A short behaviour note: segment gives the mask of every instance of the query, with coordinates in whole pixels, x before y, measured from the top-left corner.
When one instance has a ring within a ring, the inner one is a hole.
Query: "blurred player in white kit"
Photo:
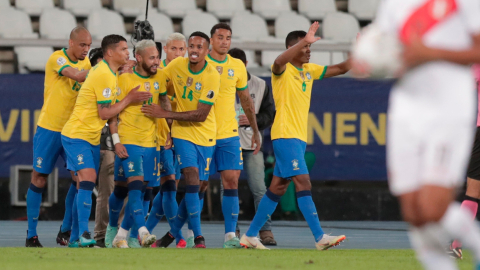
[[[440,270],[457,269],[455,262],[448,257],[444,250],[445,244],[452,239],[459,239],[465,247],[470,248],[477,263],[476,269],[480,269],[480,231],[467,210],[461,208],[454,200],[455,188],[462,184],[473,140],[476,114],[475,81],[469,65],[480,61],[480,0],[384,0],[381,4],[375,22],[384,32],[397,33],[399,38],[404,45],[403,58],[406,69],[404,74],[394,86],[390,97],[388,115],[387,148],[387,159],[391,192],[399,198],[403,218],[410,224],[409,237],[412,246],[425,269]]]

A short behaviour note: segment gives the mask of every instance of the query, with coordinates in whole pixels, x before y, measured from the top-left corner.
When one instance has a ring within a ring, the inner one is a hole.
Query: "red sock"
[[[466,200],[463,201],[461,205],[461,208],[466,209],[470,212],[472,213],[472,219],[475,219],[477,213],[478,207],[478,203],[479,202],[466,199]],[[462,247],[462,244],[457,240],[455,240],[452,244],[452,248]]]

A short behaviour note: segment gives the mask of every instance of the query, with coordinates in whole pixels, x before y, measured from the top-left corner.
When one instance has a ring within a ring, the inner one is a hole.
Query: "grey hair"
[[[180,33],[176,32],[177,33],[172,33],[172,34],[168,36],[166,44],[168,44],[172,41],[176,40],[178,41],[182,41],[186,43],[186,39],[184,35]]]
[[[145,50],[146,49],[152,47],[156,47],[156,45],[154,41],[152,40],[144,39],[146,40],[142,40],[137,43],[136,42],[135,49],[135,54],[139,54]]]

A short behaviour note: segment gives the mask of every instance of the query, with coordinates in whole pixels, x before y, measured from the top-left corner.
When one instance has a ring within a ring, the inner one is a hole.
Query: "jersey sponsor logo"
[[[110,97],[112,93],[111,89],[109,88],[105,88],[102,93],[102,95],[106,98],[110,98]]]
[[[144,84],[144,88],[147,89],[145,90],[149,92],[151,88],[150,82],[145,82]]]
[[[215,95],[215,92],[213,90],[209,90],[209,91],[206,96],[208,99],[212,99]]]
[[[299,166],[298,160],[294,159],[293,161],[292,159],[293,170],[299,170],[298,164]]]
[[[311,76],[309,72],[307,72],[306,75],[307,79],[310,80],[311,80]]]
[[[83,159],[84,161],[83,155],[81,154],[77,156],[78,164],[79,165],[84,164]]]
[[[159,83],[155,81],[154,84],[154,89],[157,90],[159,89]]]
[[[233,77],[234,75],[234,70],[233,69],[229,69],[228,71],[228,75],[229,77]]]
[[[193,78],[189,77],[188,78],[186,83],[188,88],[189,87],[193,84]]]
[[[41,168],[43,167],[41,167],[42,165],[43,160],[40,156],[39,158],[38,156],[37,160],[36,164],[37,163],[36,167]]]
[[[217,66],[216,69],[219,73],[221,76],[223,73],[223,67],[221,66]]]
[[[58,65],[62,66],[66,64],[67,60],[63,57],[59,57],[56,62],[57,62]]]
[[[131,161],[129,162],[128,163],[129,172],[134,172],[135,171],[134,168],[134,163]]]
[[[195,85],[195,89],[198,91],[200,91],[202,87],[202,84],[199,82],[198,81]]]

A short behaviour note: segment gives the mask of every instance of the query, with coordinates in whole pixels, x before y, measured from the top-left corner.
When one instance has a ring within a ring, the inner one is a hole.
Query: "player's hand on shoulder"
[[[124,145],[120,143],[116,143],[118,144],[115,144],[115,151],[116,155],[120,158],[128,158],[129,156],[126,149]]]
[[[133,67],[135,67],[137,63],[135,60],[129,60],[126,64],[122,66],[118,69],[119,73],[119,75],[124,73],[128,73],[133,74]]]
[[[152,105],[146,105],[141,108],[141,110],[145,115],[149,117],[160,118],[165,118],[167,113],[167,111],[163,110],[159,105],[155,104],[150,104]]]
[[[319,25],[318,21],[315,21],[310,27],[304,39],[306,42],[310,43],[310,44],[315,42],[321,39],[320,37],[315,37],[315,35],[319,27]]]
[[[138,86],[134,88],[127,94],[127,98],[131,100],[129,101],[134,103],[136,102],[140,102],[145,101],[152,97],[152,94],[149,92],[143,91],[139,91],[137,90],[141,87],[140,86],[139,84]]]

